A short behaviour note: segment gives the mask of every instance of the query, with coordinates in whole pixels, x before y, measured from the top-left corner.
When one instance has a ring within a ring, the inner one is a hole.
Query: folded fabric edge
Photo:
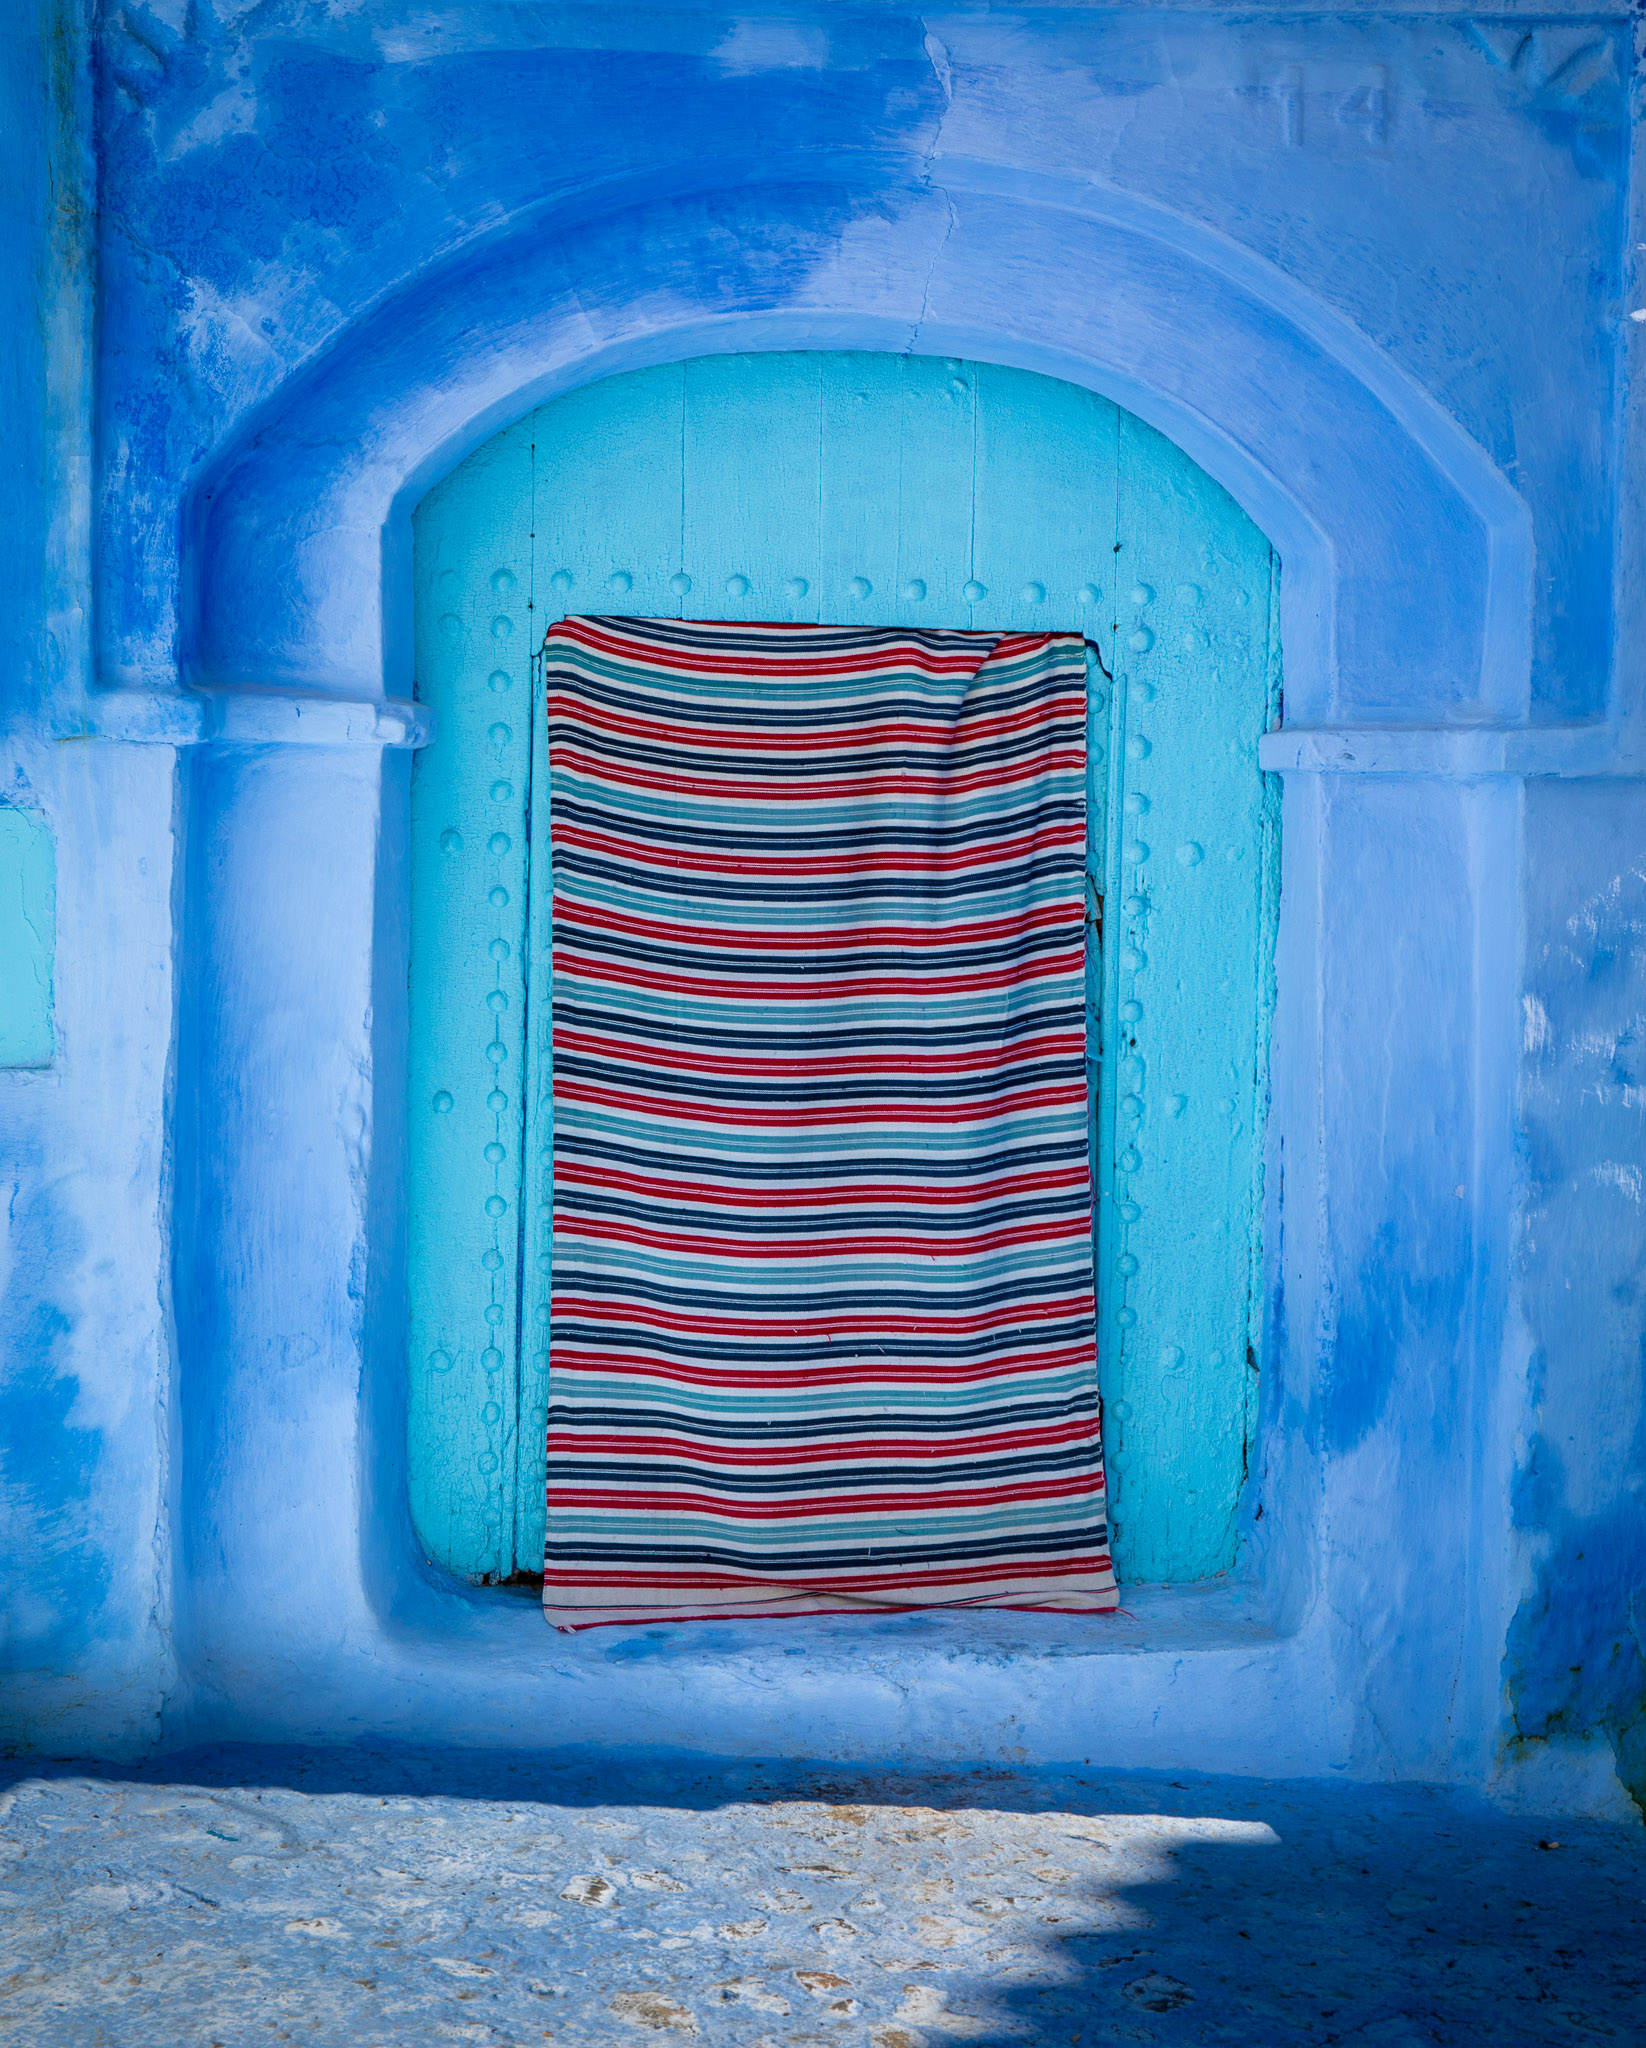
[[[545,1620],[559,1631],[568,1633],[601,1626],[652,1626],[671,1623],[781,1619],[811,1616],[882,1616],[911,1613],[1008,1611],[1065,1614],[1109,1614],[1119,1608],[1119,1588],[1113,1584],[1084,1596],[1066,1596],[1054,1602],[1026,1597],[954,1602],[874,1603],[799,1596],[787,1601],[743,1605],[737,1604],[688,1609],[668,1606],[608,1608],[558,1606],[545,1599],[543,1609]]]

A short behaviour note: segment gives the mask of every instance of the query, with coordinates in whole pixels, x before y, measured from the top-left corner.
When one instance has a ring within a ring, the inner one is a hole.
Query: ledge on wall
[[[1341,727],[1292,726],[1260,737],[1259,764],[1269,772],[1436,776],[1455,779],[1497,776],[1593,777],[1640,773],[1621,759],[1616,727],[1599,721],[1572,725],[1448,725]]]
[[[1313,1621],[1284,1633],[1247,1578],[1127,1588],[1123,1610],[1105,1617],[999,1610],[665,1624],[556,1633],[545,1625],[532,1587],[469,1588],[429,1572],[325,1645],[283,1633],[226,1644],[178,1690],[168,1714],[168,1743],[231,1740],[423,1741],[432,1727],[458,1746],[549,1748],[569,1742],[668,1744],[706,1753],[948,1760],[1102,1759],[1118,1766],[1317,1772],[1343,1752],[1330,1705],[1309,1682],[1324,1653]]]
[[[1294,1631],[1280,1627],[1260,1593],[1244,1578],[1221,1577],[1186,1585],[1138,1585],[1122,1589],[1122,1607],[1106,1615],[993,1608],[964,1611],[937,1608],[895,1613],[734,1621],[662,1622],[652,1625],[552,1633],[555,1657],[564,1649],[579,1663],[662,1659],[705,1666],[734,1660],[812,1658],[829,1663],[869,1659],[881,1665],[913,1658],[957,1663],[1100,1656],[1188,1655],[1275,1643]],[[478,1634],[503,1653],[525,1651],[538,1664],[544,1656],[544,1624],[535,1586],[470,1589],[442,1579],[449,1601],[437,1624],[438,1640],[470,1656]]]
[[[364,745],[420,749],[435,737],[436,714],[416,701],[244,684],[166,692],[126,688],[98,689],[59,724],[54,737],[185,747],[200,745]],[[1438,776],[1463,780],[1484,776],[1578,778],[1638,775],[1643,768],[1622,756],[1617,728],[1607,721],[1554,726],[1444,723],[1353,727],[1289,726],[1259,737],[1259,764],[1268,772]]]
[[[171,692],[121,688],[95,690],[55,730],[58,740],[91,739],[182,747],[211,744],[423,747],[434,737],[434,715],[428,708],[406,699],[356,697],[252,685],[227,686]]]

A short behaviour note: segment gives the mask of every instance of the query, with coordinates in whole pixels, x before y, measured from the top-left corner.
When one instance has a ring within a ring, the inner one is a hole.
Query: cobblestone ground
[[[649,2034],[766,2048],[936,2048],[945,2043],[1365,2044],[1646,2042],[1646,1838],[1640,1830],[1510,1820],[1441,1793],[1057,1772],[880,1772],[666,1762],[223,1749],[174,1757],[136,1772],[19,1764],[0,1784],[0,2037],[10,2043],[216,2048],[637,2042]]]

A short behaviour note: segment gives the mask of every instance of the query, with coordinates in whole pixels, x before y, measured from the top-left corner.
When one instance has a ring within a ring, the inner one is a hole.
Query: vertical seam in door
[[[906,414],[908,402],[908,390],[907,355],[897,358],[899,387],[898,422],[899,429],[897,487],[897,538],[894,574],[896,581],[898,602],[902,603],[902,591],[907,580],[905,563],[903,558],[904,530],[903,510],[904,460],[906,441]]]
[[[1087,1106],[1088,1162],[1091,1207],[1089,1235],[1093,1288],[1093,1370],[1100,1398],[1102,1392],[1098,1350],[1098,1312],[1099,1212],[1101,1140],[1101,1091],[1103,1068],[1104,960],[1103,925],[1108,909],[1106,893],[1107,787],[1113,764],[1105,757],[1099,765],[1091,751],[1097,728],[1097,711],[1092,698],[1097,685],[1094,666],[1100,667],[1101,658],[1092,642],[1084,643],[1086,678],[1086,918]],[[1097,829],[1096,772],[1101,764],[1105,791],[1101,832]],[[1112,711],[1106,698],[1102,707],[1105,736]]]
[[[1105,924],[1099,1021],[1098,1140],[1094,1162],[1096,1301],[1098,1329],[1098,1371],[1103,1420],[1106,1477],[1111,1446],[1118,1452],[1122,1430],[1119,1415],[1120,1349],[1113,1317],[1112,1267],[1117,1239],[1112,1163],[1115,1152],[1116,1089],[1114,1033],[1118,1023],[1119,945],[1109,942],[1116,926],[1109,909],[1121,915],[1119,842],[1124,794],[1125,701],[1118,635],[1112,644],[1108,730],[1107,795],[1102,861],[1105,904]],[[1111,605],[1117,611],[1119,578],[1123,414],[1115,410],[1111,557],[1104,580],[1112,576]],[[1107,1499],[1111,1554],[1116,1542],[1112,1487]],[[1106,1368],[1112,1368],[1113,1385],[1105,1385]]]
[[[534,439],[529,445],[528,604],[528,699],[526,773],[522,813],[524,821],[524,913],[521,925],[521,988],[522,1018],[519,1110],[515,1122],[517,1136],[515,1317],[513,1427],[513,1456],[506,1463],[514,1478],[507,1506],[507,1556],[500,1559],[501,1576],[508,1579],[519,1566],[521,1464],[525,1439],[521,1425],[525,1402],[526,1282],[529,1247],[527,1215],[526,1156],[530,1111],[532,1004],[533,843],[532,812],[537,729],[538,659],[535,631],[536,453]]]
[[[817,476],[815,496],[816,514],[816,538],[814,558],[814,574],[818,588],[814,612],[820,622],[823,616],[823,596],[824,538],[826,523],[824,502],[825,440],[827,421],[826,366],[820,353],[817,363]]]
[[[971,488],[971,502],[968,538],[968,581],[976,581],[976,521],[978,454],[978,426],[980,383],[980,370],[977,364],[968,362],[963,365],[964,370],[970,372],[972,403]],[[968,604],[968,617],[972,617],[972,608]]]
[[[1264,774],[1260,796],[1260,894],[1255,988],[1257,1007],[1254,1035],[1254,1067],[1251,1079],[1252,1176],[1248,1225],[1247,1371],[1243,1379],[1244,1468],[1249,1478],[1259,1416],[1257,1377],[1263,1370],[1262,1345],[1266,1285],[1263,1263],[1264,1196],[1267,1173],[1266,1146],[1270,1098],[1270,1054],[1275,1010],[1282,815],[1277,778]],[[1284,681],[1279,609],[1281,562],[1273,547],[1269,548],[1264,688],[1264,730],[1275,728],[1280,724]]]

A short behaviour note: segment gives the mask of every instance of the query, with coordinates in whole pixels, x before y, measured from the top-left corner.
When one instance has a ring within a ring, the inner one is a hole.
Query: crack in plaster
[[[951,192],[934,183],[935,164],[940,154],[944,128],[952,111],[954,98],[952,66],[947,48],[922,18],[918,24],[923,34],[923,48],[943,98],[943,112],[939,117],[929,145],[923,154],[921,176],[927,188],[942,196],[947,210],[945,227],[929,262],[923,283],[921,305],[904,350],[904,354],[913,354],[929,314],[931,293],[937,268],[958,225],[958,216]]]

